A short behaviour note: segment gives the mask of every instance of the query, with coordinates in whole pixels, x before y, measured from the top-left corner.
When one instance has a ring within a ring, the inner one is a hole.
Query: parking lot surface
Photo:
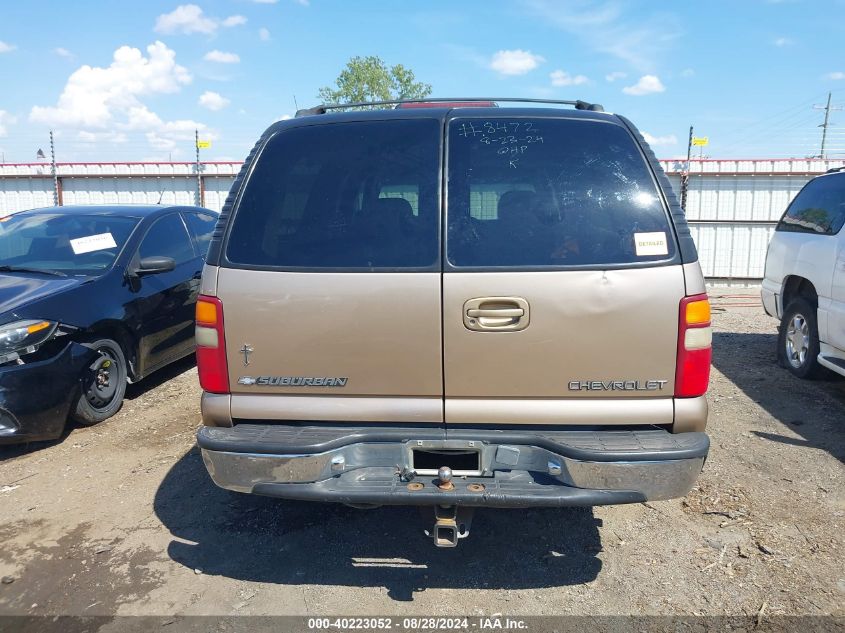
[[[340,506],[287,502],[226,492],[212,485],[193,442],[199,421],[197,371],[186,362],[131,388],[120,414],[98,427],[71,429],[56,443],[0,448],[0,614],[124,615],[215,614],[643,614],[712,615],[845,614],[845,556],[845,380],[800,381],[775,364],[776,321],[763,315],[755,290],[714,289],[714,367],[709,395],[711,454],[696,488],[685,499],[592,509],[478,510],[469,536],[454,550],[437,550],[421,531],[431,520],[412,508],[387,508],[365,511]]]

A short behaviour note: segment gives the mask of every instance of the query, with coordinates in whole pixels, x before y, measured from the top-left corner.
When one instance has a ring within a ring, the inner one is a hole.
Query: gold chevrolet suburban
[[[272,125],[259,139],[234,183],[212,239],[195,315],[203,423],[197,437],[208,472],[219,487],[288,499],[340,502],[365,508],[384,504],[431,506],[434,523],[427,532],[438,546],[453,546],[468,533],[473,507],[586,506],[682,497],[692,486],[708,454],[706,391],[711,357],[710,309],[694,244],[673,191],[647,143],[628,120],[582,101],[523,104],[528,100],[432,100],[316,107]]]

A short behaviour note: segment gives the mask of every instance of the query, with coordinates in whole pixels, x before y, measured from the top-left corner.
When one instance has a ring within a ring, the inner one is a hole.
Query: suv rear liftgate
[[[438,546],[452,546],[468,535],[473,507],[589,506],[681,497],[692,487],[708,453],[706,390],[710,363],[710,312],[695,249],[672,191],[653,155],[629,121],[582,102],[566,102],[576,110],[472,107],[470,99],[457,108],[444,103],[401,103],[393,110],[325,114],[326,106],[273,126],[260,138],[231,191],[212,242],[197,311],[197,343],[204,426],[197,436],[206,465],[215,483],[231,490],[293,499],[339,502],[362,507],[385,504],[431,506],[435,525],[427,532]]]

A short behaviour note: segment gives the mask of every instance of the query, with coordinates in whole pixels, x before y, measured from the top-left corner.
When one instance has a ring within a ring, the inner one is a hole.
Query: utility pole
[[[691,159],[691,152],[693,136],[693,126],[690,126],[688,142],[688,148],[685,168],[682,173],[681,180],[681,207],[685,212],[686,205]]]
[[[813,106],[814,109],[822,109],[825,111],[824,122],[820,126],[822,129],[822,133],[820,153],[820,159],[826,159],[826,148],[827,132],[829,125],[829,115],[831,110],[842,110],[842,106],[831,106],[831,93],[829,91],[826,106],[816,105]]]
[[[60,206],[59,184],[58,179],[55,156],[54,135],[52,130],[50,130],[50,139],[51,161],[51,172],[53,177],[54,191],[53,189],[54,206]]]

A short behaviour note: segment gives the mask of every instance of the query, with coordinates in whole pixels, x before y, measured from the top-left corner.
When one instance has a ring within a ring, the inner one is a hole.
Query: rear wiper
[[[0,272],[23,272],[47,274],[62,277],[67,277],[67,274],[60,271],[54,270],[41,269],[6,265],[0,265]]]

